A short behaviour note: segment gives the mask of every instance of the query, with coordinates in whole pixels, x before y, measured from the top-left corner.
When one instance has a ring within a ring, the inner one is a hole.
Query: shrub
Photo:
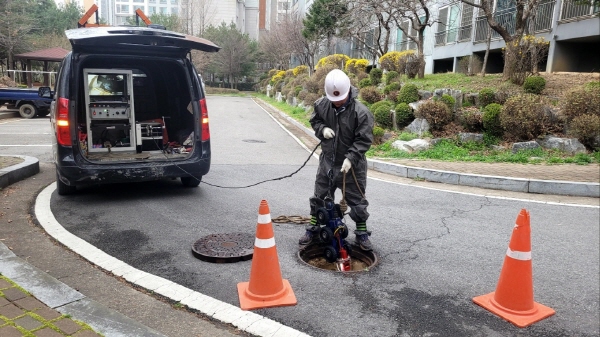
[[[388,94],[392,91],[397,91],[401,89],[400,83],[396,82],[392,82],[394,83],[388,84],[388,85],[384,87],[384,94]]]
[[[412,60],[418,58],[414,50],[407,50],[405,51],[391,51],[385,54],[379,59],[379,63],[382,69],[390,71],[395,71],[401,74],[408,74],[407,65],[411,63]]]
[[[411,79],[415,78],[425,62],[423,58],[421,57],[414,56],[414,57],[409,58],[406,63],[406,73],[408,78]]]
[[[366,59],[350,59],[345,63],[345,68],[346,72],[354,74],[358,74],[360,72],[366,72],[366,68],[370,62]]]
[[[299,65],[293,69],[293,75],[296,76],[300,75],[301,74],[308,74],[308,66],[304,65]]]
[[[472,132],[477,132],[481,131],[483,126],[482,117],[482,112],[475,108],[471,108],[469,109],[464,109],[460,111],[457,115],[458,122],[462,125],[465,130]]]
[[[373,85],[377,85],[377,84],[381,83],[383,72],[381,69],[377,68],[373,68],[369,73],[369,77]]]
[[[428,101],[419,106],[419,107],[415,114],[416,117],[422,118],[426,119],[429,123],[432,130],[441,130],[448,124],[452,121],[452,113],[446,104],[438,101]]]
[[[448,106],[451,111],[454,111],[454,107],[456,102],[455,98],[447,94],[443,94],[440,100],[440,101]]]
[[[299,102],[303,102],[306,97],[308,93],[308,91],[306,90],[302,90],[298,93],[297,98]]]
[[[397,127],[401,129],[407,126],[413,121],[415,117],[412,109],[408,104],[404,103],[400,103],[395,106],[396,115],[396,121]]]
[[[495,137],[499,137],[503,135],[503,130],[500,121],[500,115],[502,110],[502,106],[496,103],[492,103],[488,105],[483,109],[483,114],[482,118],[483,122],[483,128],[485,132],[490,135]]]
[[[314,93],[307,93],[305,97],[304,98],[303,102],[305,106],[312,106],[318,99],[322,97],[321,95]]]
[[[396,102],[398,97],[399,91],[395,90],[394,91],[390,91],[388,95],[387,93],[387,99],[393,102]]]
[[[369,78],[365,78],[361,80],[360,79],[358,87],[361,88],[361,89],[366,87],[371,86],[373,85],[370,79]]]
[[[545,87],[546,83],[546,81],[543,77],[539,76],[531,76],[526,78],[523,84],[524,91],[527,93],[536,94],[541,94],[541,93]]]
[[[303,87],[301,86],[296,86],[294,89],[294,96],[297,97],[298,97],[299,93],[303,90]]]
[[[374,142],[375,144],[379,144],[382,143],[382,137],[384,136],[385,132],[386,131],[382,128],[378,126],[374,126],[373,130]]]
[[[332,54],[334,55],[329,55],[320,59],[317,63],[315,67],[317,69],[318,69],[324,66],[331,65],[335,66],[335,68],[342,69],[343,69],[343,65],[347,63],[350,58],[346,55],[342,54]]]
[[[590,149],[594,149],[594,147],[598,147],[596,138],[600,136],[600,116],[591,114],[584,114],[574,118],[569,125],[569,134],[575,136],[583,144]]]
[[[482,68],[482,61],[480,57],[474,54],[473,55],[461,57],[458,62],[457,66],[457,70],[456,72],[465,74],[470,75],[476,74],[481,72]],[[469,63],[471,63],[471,58],[473,58],[472,67],[469,73]]]
[[[585,84],[585,88],[588,89],[600,89],[600,81],[593,81]]]
[[[388,86],[390,84],[399,77],[399,73],[395,71],[388,71],[386,74],[385,78],[385,82]]]
[[[495,103],[495,93],[493,89],[488,88],[484,88],[479,91],[479,101],[480,107],[484,107],[492,103]]]
[[[567,123],[574,119],[575,117],[586,114],[590,114],[600,116],[600,87],[593,87],[589,88],[582,87],[572,90],[565,95],[562,106],[562,111]]]
[[[532,140],[540,136],[545,134],[548,127],[548,118],[545,113],[543,104],[539,96],[531,94],[523,94],[509,98],[503,107],[500,116],[500,123],[506,134],[517,140]]]
[[[369,104],[372,104],[381,100],[382,96],[380,92],[374,87],[373,86],[369,86],[361,89],[360,90],[359,95],[363,100]]]
[[[393,103],[388,101],[383,101],[372,104],[371,110],[373,113],[375,121],[381,127],[389,129],[393,128],[391,108],[393,107]],[[378,103],[382,103],[379,106]]]
[[[418,90],[416,86],[412,84],[407,84],[400,89],[400,92],[398,96],[398,103],[407,103],[407,104],[418,101],[419,99]]]

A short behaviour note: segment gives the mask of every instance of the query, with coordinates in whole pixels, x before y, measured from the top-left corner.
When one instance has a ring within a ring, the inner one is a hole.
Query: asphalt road
[[[302,226],[290,224],[274,225],[275,235],[283,277],[289,280],[298,300],[297,306],[255,310],[260,314],[313,336],[597,336],[599,332],[599,231],[600,213],[598,207],[582,207],[504,199],[428,189],[370,178],[367,193],[371,206],[369,223],[380,264],[367,272],[344,275],[307,266],[297,259],[297,239],[303,232]],[[248,281],[251,261],[215,265],[192,257],[191,244],[208,234],[241,232],[254,236],[259,201],[268,200],[272,217],[307,213],[317,161],[313,158],[307,166],[291,178],[242,189],[212,187],[204,184],[195,189],[185,189],[177,180],[84,188],[76,197],[51,196],[51,209],[57,220],[68,230],[111,255],[136,267],[233,305],[239,305],[236,283]],[[242,186],[286,175],[296,170],[308,156],[308,152],[249,98],[211,97],[208,102],[211,122],[212,166],[204,181],[228,187]],[[557,310],[555,315],[524,329],[519,329],[472,303],[473,297],[494,291],[517,214],[525,207],[531,215],[535,301]]]

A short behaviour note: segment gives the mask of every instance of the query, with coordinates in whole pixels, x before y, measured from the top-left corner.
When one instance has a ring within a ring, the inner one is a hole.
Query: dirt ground
[[[600,73],[597,72],[593,73],[565,72],[559,72],[555,73],[539,73],[546,81],[546,86],[542,94],[552,97],[560,98],[561,97],[570,90],[578,86],[594,81],[600,81]]]

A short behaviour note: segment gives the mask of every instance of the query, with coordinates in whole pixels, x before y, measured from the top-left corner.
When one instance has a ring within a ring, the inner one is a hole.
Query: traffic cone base
[[[240,304],[240,308],[243,310],[249,310],[262,308],[288,306],[297,305],[297,300],[288,280],[282,278],[283,287],[281,291],[272,295],[264,296],[253,294],[249,291],[249,282],[242,282],[237,285]]]
[[[488,294],[479,296],[473,298],[473,302],[506,320],[512,323],[518,327],[523,328],[542,320],[555,314],[555,310],[539,303],[533,302],[533,307],[531,310],[523,311],[517,311],[506,308],[497,303],[494,299],[495,292],[493,292]]]

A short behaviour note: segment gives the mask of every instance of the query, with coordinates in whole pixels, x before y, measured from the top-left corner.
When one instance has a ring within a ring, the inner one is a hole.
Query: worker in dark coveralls
[[[319,229],[316,218],[317,210],[325,206],[324,199],[329,196],[333,199],[337,188],[342,189],[344,173],[348,173],[345,182],[345,199],[351,210],[349,214],[352,220],[356,223],[355,242],[364,250],[372,250],[372,244],[369,239],[371,233],[367,229],[367,222],[369,215],[367,210],[368,202],[364,196],[366,188],[367,164],[365,154],[369,149],[373,141],[373,133],[374,119],[372,114],[366,106],[357,100],[358,90],[351,86],[349,77],[342,71],[334,68],[325,78],[325,96],[314,103],[314,111],[311,116],[310,122],[316,136],[322,141],[321,145],[322,151],[320,155],[313,196],[309,199],[310,205],[311,222],[306,229],[306,233],[299,240],[299,245],[308,245],[317,234]],[[352,169],[357,179],[358,187],[352,175]]]

